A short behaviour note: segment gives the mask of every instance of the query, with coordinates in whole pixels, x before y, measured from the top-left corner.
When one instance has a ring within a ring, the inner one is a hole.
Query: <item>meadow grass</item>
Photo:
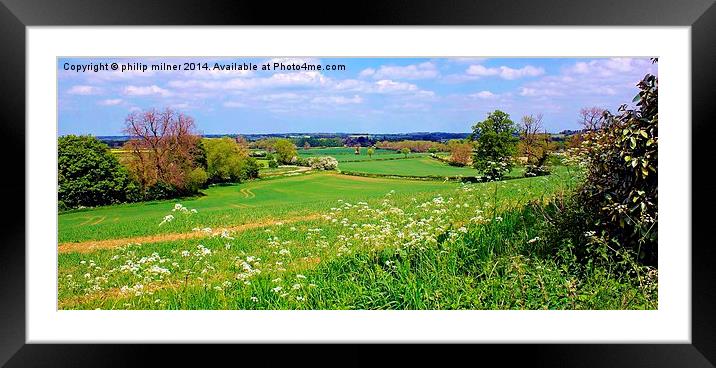
[[[571,176],[558,173],[551,176],[475,184],[437,183],[414,190],[389,189],[406,183],[390,179],[358,181],[364,185],[356,198],[349,199],[350,190],[341,191],[334,186],[356,185],[337,174],[308,175],[302,178],[315,185],[323,185],[318,192],[339,192],[342,198],[324,197],[326,207],[319,211],[320,217],[294,222],[273,222],[262,227],[237,232],[217,231],[203,238],[129,245],[84,253],[60,253],[59,258],[59,304],[62,309],[485,309],[625,309],[656,308],[656,283],[638,284],[602,269],[576,274],[568,263],[543,252],[550,247],[537,238],[541,221],[530,208],[550,202],[554,196],[569,192],[574,184]],[[264,182],[279,191],[262,199],[264,207],[275,210],[291,201],[280,189],[301,184],[296,178],[278,178]],[[177,218],[170,223],[178,228],[195,225],[205,207],[196,214]],[[154,232],[161,217],[151,216],[150,226]],[[163,202],[163,214],[169,212],[174,202]],[[300,206],[309,206],[310,202],[299,202]],[[409,182],[415,186],[425,183]]]
[[[441,161],[424,156],[414,156],[411,154],[408,159],[383,161],[339,162],[339,170],[349,172],[384,175],[413,176],[417,177],[424,176],[478,176],[478,172],[470,166],[464,167],[451,166]]]
[[[297,152],[300,157],[306,158],[320,156],[331,156],[335,158],[340,162],[369,161],[375,160],[400,159],[406,157],[402,154],[394,150],[380,149],[374,149],[374,152],[372,156],[368,156],[367,151],[367,147],[360,147],[360,155],[355,155],[355,148],[349,147],[330,147],[328,148],[311,148],[307,150],[299,148]],[[425,153],[414,153],[409,156],[425,157],[430,154]]]

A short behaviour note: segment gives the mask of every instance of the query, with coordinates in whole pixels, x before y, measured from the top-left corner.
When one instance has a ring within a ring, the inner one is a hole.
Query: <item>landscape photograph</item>
[[[72,58],[57,58],[57,309],[68,310],[658,310],[658,58],[643,57],[541,58],[446,57],[438,58],[228,57],[196,57]]]

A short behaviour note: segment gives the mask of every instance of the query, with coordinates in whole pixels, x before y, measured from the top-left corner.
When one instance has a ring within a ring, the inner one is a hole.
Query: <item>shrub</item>
[[[322,156],[320,157],[312,157],[308,159],[308,163],[311,168],[321,170],[334,170],[338,167],[338,162],[335,158],[328,156]]]
[[[253,179],[258,178],[260,166],[255,158],[250,157],[246,159],[245,165],[242,167],[241,178],[244,180]]]
[[[525,165],[525,171],[524,176],[527,177],[531,177],[548,175],[550,174],[550,170],[549,168],[545,166],[533,165],[527,164],[529,165]]]
[[[200,189],[204,187],[208,179],[208,175],[204,169],[199,166],[191,171],[188,175],[187,180],[187,187],[186,189],[190,192],[196,192]]]
[[[122,167],[114,155],[109,151],[108,146],[91,136],[79,136],[69,135],[58,138],[58,198],[61,207],[67,209],[82,206],[96,206],[133,201],[138,199],[138,187],[130,178],[126,169]]]
[[[278,162],[274,159],[270,159],[268,162],[268,167],[271,168],[277,168],[278,166]]]
[[[639,108],[632,110],[623,105],[619,108],[617,116],[605,111],[600,124],[600,129],[586,133],[578,155],[585,170],[585,181],[564,213],[557,218],[557,222],[568,222],[563,226],[558,226],[559,231],[571,233],[568,240],[577,249],[577,253],[586,256],[588,262],[598,258],[613,257],[619,262],[637,261],[646,265],[656,265],[658,257],[657,246],[657,227],[658,219],[657,204],[658,190],[657,183],[658,109],[658,79],[652,75],[646,75],[638,85],[640,91],[634,100]],[[576,223],[563,217],[570,217],[582,219]],[[581,216],[573,216],[578,211]]]
[[[179,197],[185,193],[183,191],[170,184],[162,182],[156,182],[145,190],[143,198],[145,200],[158,200],[169,199]]]

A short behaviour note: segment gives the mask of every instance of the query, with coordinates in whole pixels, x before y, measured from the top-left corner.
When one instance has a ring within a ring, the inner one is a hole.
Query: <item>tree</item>
[[[229,182],[239,182],[244,179],[243,174],[245,173],[244,168],[249,159],[248,149],[236,143],[236,141],[228,137],[221,138],[205,139],[202,140],[207,152],[208,176],[209,180],[214,183]]]
[[[303,146],[304,150],[309,150],[311,146],[309,142],[307,141],[306,140]]]
[[[138,194],[138,187],[130,178],[126,169],[122,167],[116,158],[109,150],[107,146],[94,137],[70,135],[58,138],[58,198],[61,208],[72,208],[80,206],[95,206],[134,201]]]
[[[448,146],[451,153],[450,159],[449,161],[451,165],[458,166],[465,166],[469,164],[471,157],[473,149],[473,145],[468,142],[463,142],[456,140],[448,142]]]
[[[196,160],[200,138],[196,132],[194,118],[167,108],[161,111],[154,109],[129,114],[125,120],[124,133],[133,138],[125,143],[125,148],[131,152],[127,165],[130,171],[140,184],[143,191],[159,183],[163,189],[171,188],[179,195],[191,190],[187,186],[188,175],[197,165]]]
[[[588,131],[593,131],[601,129],[603,126],[603,116],[606,110],[602,108],[596,107],[586,107],[581,109],[580,108],[578,123],[583,126],[584,129]]]
[[[473,126],[473,131],[471,138],[477,140],[477,147],[473,156],[473,166],[490,180],[498,180],[511,169],[512,165],[510,158],[514,153],[516,145],[518,141],[517,134],[517,128],[514,122],[510,119],[509,115],[499,110],[496,110],[489,114],[485,120],[477,123]]]
[[[405,147],[400,150],[400,153],[404,154],[405,158],[407,158],[407,156],[410,152],[410,149],[406,147]]]
[[[527,157],[527,164],[534,164],[538,163],[546,153],[546,134],[540,134],[540,132],[543,128],[542,121],[542,114],[535,115],[527,115],[522,117],[520,128],[520,143],[521,153]]]
[[[273,148],[275,152],[276,156],[278,162],[282,164],[290,164],[293,158],[297,156],[297,152],[295,144],[291,140],[287,139],[277,139],[273,144]]]
[[[374,149],[373,147],[369,147],[367,150],[367,156],[368,154],[369,158],[372,158],[372,156],[374,153]]]

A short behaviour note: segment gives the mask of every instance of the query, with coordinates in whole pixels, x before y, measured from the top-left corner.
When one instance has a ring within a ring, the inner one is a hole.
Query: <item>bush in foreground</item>
[[[95,206],[134,201],[138,199],[138,187],[130,178],[128,173],[109,150],[108,146],[91,136],[81,136],[70,135],[58,138],[58,199],[60,203],[60,209],[67,209],[82,206]]]

